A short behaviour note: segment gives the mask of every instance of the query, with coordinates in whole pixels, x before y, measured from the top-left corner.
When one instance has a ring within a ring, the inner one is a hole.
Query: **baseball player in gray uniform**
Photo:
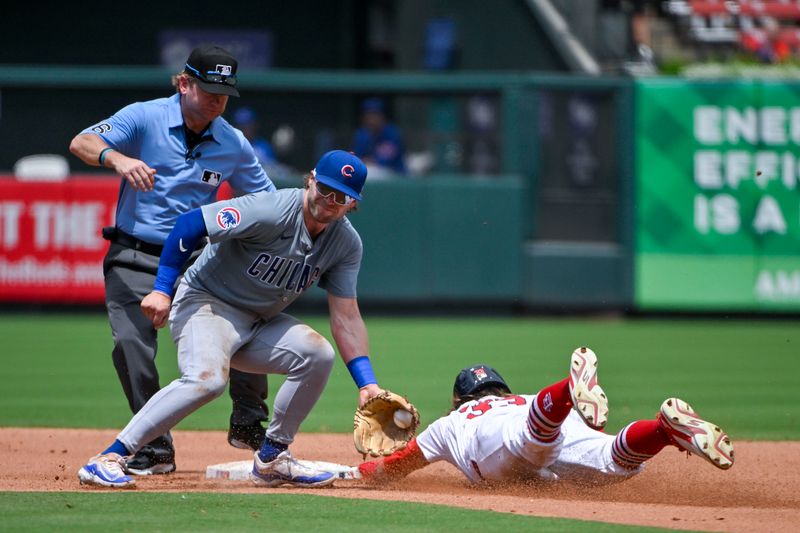
[[[600,431],[606,425],[608,409],[606,396],[597,379],[597,358],[592,350],[580,346],[571,356],[569,377],[544,388],[534,395],[514,395],[498,371],[486,365],[475,365],[461,370],[454,382],[451,413],[435,421],[403,449],[379,460],[362,463],[358,468],[363,478],[376,481],[400,478],[431,463],[443,460],[455,466],[473,483],[514,481],[535,482],[564,480],[587,485],[604,485],[623,481],[641,472],[647,461],[670,445],[695,455],[723,470],[730,468],[734,461],[733,445],[727,434],[714,424],[699,417],[687,403],[677,398],[665,399],[655,420],[635,420],[613,436]]]
[[[121,179],[114,227],[103,228],[103,236],[111,242],[104,263],[106,305],[114,342],[112,359],[132,412],[136,413],[161,388],[155,361],[157,350],[157,332],[139,309],[140,302],[152,289],[164,243],[178,216],[193,208],[213,202],[222,183],[227,182],[237,195],[275,189],[243,133],[233,128],[222,116],[230,97],[238,97],[237,80],[238,62],[230,53],[216,46],[199,46],[192,51],[182,71],[172,77],[176,92],[172,97],[132,103],[110,117],[84,130],[71,141],[70,150],[88,164],[112,169]],[[230,393],[233,403],[228,440],[232,446],[257,450],[263,441],[265,431],[261,423],[268,418],[266,409],[267,383],[264,377],[234,371],[231,376]],[[169,473],[175,470],[175,453],[170,434],[166,433],[146,445],[125,464],[129,474]]]
[[[181,377],[159,391],[131,420],[113,444],[79,470],[80,483],[123,488],[135,482],[121,470],[121,461],[155,436],[164,433],[192,412],[223,393],[231,367],[245,372],[288,375],[274,399],[273,416],[261,449],[255,453],[252,477],[257,484],[317,487],[333,483],[334,474],[313,470],[294,460],[288,448],[302,423],[324,390],[334,362],[335,350],[321,334],[282,311],[316,282],[328,293],[331,330],[340,354],[359,389],[359,405],[381,392],[369,361],[368,335],[356,301],[356,283],[362,255],[361,239],[345,216],[359,201],[368,170],[362,161],[352,154],[341,150],[326,153],[307,177],[304,189],[284,189],[273,193],[259,192],[195,209],[179,217],[164,246],[153,291],[142,300],[142,310],[158,329],[169,319],[172,335],[177,345]],[[210,243],[181,281],[172,302],[173,285],[196,243],[207,235]]]

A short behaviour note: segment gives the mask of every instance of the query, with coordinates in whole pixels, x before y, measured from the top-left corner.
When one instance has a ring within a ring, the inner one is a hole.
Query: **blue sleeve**
[[[202,238],[208,235],[201,209],[196,208],[178,217],[176,223],[165,242],[161,256],[154,286],[154,290],[172,296],[175,283],[181,272],[182,268],[194,251]]]
[[[239,196],[264,190],[272,192],[277,189],[266,173],[255,153],[253,146],[241,136],[241,155],[240,160],[229,182],[236,196]]]
[[[370,136],[365,128],[359,128],[354,135],[353,150],[356,156],[361,157],[372,155],[372,149]]]
[[[274,151],[270,143],[265,139],[260,138],[255,140],[252,144],[255,151],[260,160],[262,157],[265,161],[261,162],[275,163],[277,159]]]
[[[124,154],[138,157],[138,150],[137,146],[140,126],[145,120],[144,106],[140,103],[135,103],[122,108],[112,116],[82,131],[81,134],[95,134],[99,136],[111,147]]]
[[[398,127],[390,124],[385,127],[384,132],[385,137],[389,140],[398,145],[402,145],[402,140],[400,132]]]
[[[393,142],[397,149],[395,156],[391,161],[391,167],[398,172],[402,173],[406,173],[405,160],[405,148],[399,128],[394,125],[388,125],[385,131],[387,138]]]

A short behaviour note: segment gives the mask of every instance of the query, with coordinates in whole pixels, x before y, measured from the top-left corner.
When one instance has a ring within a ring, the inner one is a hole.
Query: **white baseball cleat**
[[[668,398],[662,405],[657,418],[675,446],[684,451],[700,456],[718,468],[725,470],[733,466],[734,458],[733,444],[727,434],[714,424],[708,421],[701,419],[689,404],[677,398]]]
[[[597,358],[594,352],[586,347],[580,347],[572,353],[569,377],[569,389],[573,406],[588,426],[594,429],[601,429],[605,427],[608,417],[608,400],[603,390],[597,382]]]
[[[133,478],[126,475],[123,469],[124,463],[123,457],[115,453],[109,453],[95,456],[90,459],[88,463],[79,470],[78,475],[81,484],[115,488],[125,488],[134,486],[135,482]]]
[[[334,473],[312,468],[295,460],[288,449],[278,455],[274,460],[266,463],[262,462],[256,451],[251,476],[252,481],[257,485],[272,487],[284,485],[290,485],[300,487],[323,487],[331,484],[338,478]]]

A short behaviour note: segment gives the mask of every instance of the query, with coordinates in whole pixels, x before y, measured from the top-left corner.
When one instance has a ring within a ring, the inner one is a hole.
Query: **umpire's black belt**
[[[163,249],[163,245],[156,245],[136,238],[115,227],[105,227],[102,232],[103,238],[127,248],[138,250],[149,255],[160,257]]]

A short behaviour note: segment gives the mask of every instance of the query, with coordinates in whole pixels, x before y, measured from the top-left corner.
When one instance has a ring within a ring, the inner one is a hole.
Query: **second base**
[[[253,467],[253,460],[246,460],[210,465],[206,469],[206,479],[218,479],[236,481],[250,480],[250,473]],[[338,479],[346,480],[359,479],[360,475],[357,468],[352,467],[345,465],[320,461],[298,460],[296,462],[313,469],[331,472],[337,475]]]

